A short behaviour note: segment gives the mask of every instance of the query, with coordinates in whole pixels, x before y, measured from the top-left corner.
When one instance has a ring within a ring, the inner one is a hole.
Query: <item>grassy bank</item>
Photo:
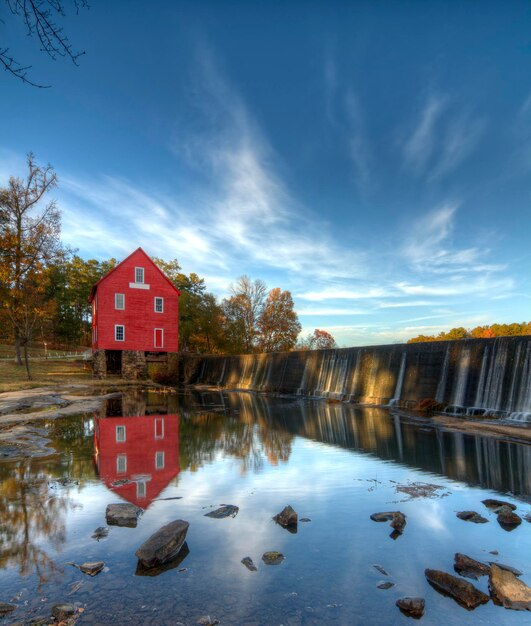
[[[93,381],[90,363],[83,361],[68,360],[45,360],[31,361],[29,366],[34,380],[28,381],[25,366],[19,366],[13,361],[0,361],[0,392],[13,391],[38,387],[54,384],[90,383]]]

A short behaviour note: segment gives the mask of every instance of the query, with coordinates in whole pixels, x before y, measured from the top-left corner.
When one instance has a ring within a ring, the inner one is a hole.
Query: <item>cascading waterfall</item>
[[[444,396],[446,388],[448,377],[448,373],[450,358],[450,346],[446,346],[445,353],[443,364],[441,376],[439,378],[435,399],[437,403],[442,404],[444,401]]]
[[[405,371],[406,361],[406,353],[405,350],[402,354],[399,372],[395,389],[394,395],[389,404],[391,406],[396,405],[400,399],[403,383]]]
[[[511,406],[512,410],[510,415],[510,419],[520,422],[528,423],[531,422],[531,342],[529,342],[527,346],[526,352],[521,369],[520,383],[518,395],[518,400],[515,406]]]
[[[463,407],[464,404],[468,378],[469,374],[471,352],[470,347],[465,345],[462,350],[459,365],[457,378],[455,383],[454,394],[452,404],[456,407]]]

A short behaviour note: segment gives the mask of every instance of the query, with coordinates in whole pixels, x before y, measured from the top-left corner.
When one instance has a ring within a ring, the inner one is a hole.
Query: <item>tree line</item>
[[[18,363],[24,358],[29,376],[28,347],[31,342],[46,343],[51,347],[70,347],[89,346],[91,339],[91,310],[88,300],[93,285],[118,263],[114,257],[106,260],[84,259],[63,244],[60,237],[61,214],[54,200],[47,200],[49,194],[57,185],[57,177],[50,164],[44,167],[37,164],[33,155],[27,157],[27,179],[10,177],[7,186],[0,188],[0,343],[14,344]],[[185,274],[176,259],[153,258],[155,262],[181,292],[179,311],[180,351],[235,354],[239,353],[285,351],[295,349],[319,349],[336,346],[330,333],[316,329],[312,335],[297,341],[301,328],[290,291],[276,287],[269,291],[262,280],[241,276],[231,286],[229,296],[220,301],[207,289],[204,279],[193,273]]]
[[[531,335],[531,322],[523,322],[519,323],[483,325],[478,326],[472,329],[467,329],[463,327],[457,327],[453,328],[447,332],[441,332],[436,335],[425,335],[421,334],[408,340],[408,343],[443,341],[456,340],[472,338],[490,338],[508,336]]]

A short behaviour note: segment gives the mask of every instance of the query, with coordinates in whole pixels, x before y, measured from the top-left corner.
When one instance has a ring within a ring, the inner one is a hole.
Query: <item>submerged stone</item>
[[[453,598],[456,602],[469,609],[473,609],[480,605],[488,602],[490,598],[485,594],[468,582],[442,571],[437,570],[425,569],[425,575],[428,581],[436,590]]]
[[[493,563],[489,579],[489,589],[494,602],[503,606],[509,609],[531,611],[531,588],[521,581],[512,573],[499,567]]]
[[[277,565],[283,562],[285,558],[283,554],[277,551],[268,551],[263,554],[262,557],[263,562],[267,565]]]
[[[405,615],[418,619],[422,617],[424,613],[425,607],[425,599],[418,597],[404,597],[397,600],[395,604]]]
[[[65,619],[65,618],[75,614],[76,610],[72,604],[64,603],[62,604],[57,604],[52,607],[51,612],[53,616],[60,621]]]
[[[140,562],[147,568],[162,565],[176,556],[184,543],[189,525],[187,521],[178,519],[164,526],[143,543],[135,553]]]
[[[393,587],[394,585],[395,584],[389,581],[381,581],[377,584],[377,588],[379,589],[386,590]]]
[[[6,615],[11,612],[18,608],[17,605],[8,603],[0,602],[0,616]]]
[[[490,571],[490,567],[487,565],[471,558],[466,555],[460,553],[456,553],[454,559],[455,559],[454,568],[456,572],[463,576],[468,578],[477,579],[482,576],[489,575]]]
[[[253,571],[257,571],[257,567],[254,564],[254,563],[250,557],[244,557],[241,561],[241,562],[248,570]]]
[[[297,526],[298,516],[294,509],[288,504],[282,511],[272,518],[280,525],[286,528],[290,526]]]
[[[109,533],[109,529],[106,527],[99,527],[97,528],[96,528],[92,536],[92,538],[96,539],[98,541],[103,538],[107,537]]]
[[[469,521],[475,523],[486,523],[489,521],[475,511],[462,511],[455,514],[458,518],[465,521]]]
[[[234,518],[239,512],[239,507],[232,505],[222,505],[217,509],[205,514],[205,516],[217,519],[221,519],[223,518],[230,517]]]
[[[130,503],[119,503],[115,504],[109,504],[106,509],[106,520],[108,525],[114,525],[124,527],[136,527],[138,518],[142,512],[142,509]]]

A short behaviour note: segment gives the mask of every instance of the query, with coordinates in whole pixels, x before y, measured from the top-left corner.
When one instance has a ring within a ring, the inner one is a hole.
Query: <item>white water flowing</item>
[[[399,372],[395,389],[394,395],[389,404],[389,406],[395,406],[400,399],[402,390],[406,366],[406,354],[405,350],[402,354]]]

